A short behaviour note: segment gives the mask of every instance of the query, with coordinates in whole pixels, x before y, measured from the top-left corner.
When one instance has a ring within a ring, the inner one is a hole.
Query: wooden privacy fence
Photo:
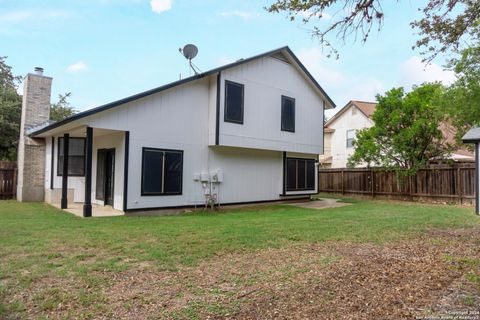
[[[16,163],[10,162],[0,161],[0,200],[12,199],[16,199],[16,192],[17,174]]]
[[[475,192],[475,166],[467,166],[463,167],[435,167],[422,169],[418,171],[416,175],[407,177],[398,175],[395,171],[387,171],[380,169],[370,169],[366,168],[358,169],[319,169],[319,192],[326,192],[346,194],[354,194],[374,197],[377,196],[383,196],[395,198],[420,198],[423,200],[432,200],[449,201],[463,203],[466,199],[469,203],[473,201]]]

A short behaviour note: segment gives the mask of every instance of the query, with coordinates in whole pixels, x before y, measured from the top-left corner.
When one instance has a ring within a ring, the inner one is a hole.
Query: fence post
[[[344,171],[342,168],[341,172],[342,188],[342,194],[346,193],[345,192],[345,188],[344,175]]]
[[[460,167],[458,168],[457,169],[457,177],[458,193],[461,206],[463,203],[462,195],[463,191],[462,192],[463,187],[461,171]]]
[[[375,196],[375,172],[372,168],[371,171],[371,193],[373,199]]]
[[[413,198],[413,192],[412,188],[413,189],[412,177],[410,174],[408,177],[409,189],[408,187],[409,191],[409,197],[411,201]]]
[[[16,195],[17,189],[17,169],[16,167],[13,171],[13,199],[17,200],[17,193]]]

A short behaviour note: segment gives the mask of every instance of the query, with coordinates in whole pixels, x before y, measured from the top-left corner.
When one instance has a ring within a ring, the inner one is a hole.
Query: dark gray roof
[[[45,126],[38,130],[34,131],[29,134],[31,136],[35,136],[74,121],[127,103],[180,85],[214,74],[226,69],[230,68],[261,58],[283,52],[288,53],[305,74],[312,82],[317,89],[323,94],[331,105],[335,108],[335,104],[333,101],[326,93],[310,73],[295,55],[288,46],[286,46],[248,58],[239,60],[233,63],[222,66],[196,75],[158,87],[123,99],[119,100],[76,114],[58,122]]]
[[[471,129],[463,136],[462,141],[465,143],[476,143],[480,142],[480,127],[475,127]]]

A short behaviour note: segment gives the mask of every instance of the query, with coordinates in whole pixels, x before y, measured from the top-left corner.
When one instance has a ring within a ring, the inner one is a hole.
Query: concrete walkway
[[[349,203],[338,202],[341,200],[337,199],[325,198],[320,198],[322,199],[314,200],[309,200],[298,202],[294,202],[284,203],[287,205],[294,206],[302,208],[316,209],[320,209],[333,208],[347,206],[352,205]]]

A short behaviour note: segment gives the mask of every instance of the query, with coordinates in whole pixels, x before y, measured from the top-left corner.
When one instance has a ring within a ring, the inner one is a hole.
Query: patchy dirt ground
[[[335,242],[292,246],[287,248],[260,250],[252,253],[220,255],[193,267],[184,267],[175,271],[159,271],[155,266],[148,263],[141,263],[120,272],[95,272],[95,284],[70,280],[66,277],[43,279],[8,299],[23,302],[30,317],[67,318],[164,319],[414,319],[421,316],[445,314],[454,311],[480,312],[480,227],[470,229],[433,231],[419,238],[385,245],[341,243]],[[50,297],[62,296],[61,303],[42,309],[38,297]]]

